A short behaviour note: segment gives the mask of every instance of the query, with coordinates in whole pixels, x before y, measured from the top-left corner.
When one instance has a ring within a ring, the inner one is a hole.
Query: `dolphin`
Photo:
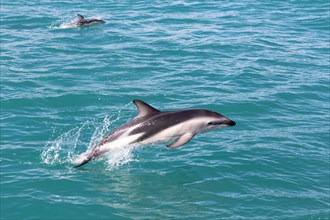
[[[228,126],[234,126],[236,123],[228,118],[216,112],[204,109],[193,109],[173,111],[161,111],[140,100],[132,100],[138,109],[138,115],[132,120],[114,130],[104,138],[90,150],[80,155],[77,164],[73,167],[77,168],[87,163],[92,160],[99,158],[110,150],[112,146],[122,147],[133,144],[144,145],[158,143],[171,142],[166,146],[169,148],[177,148],[187,143],[197,134]]]
[[[75,24],[77,27],[86,26],[97,24],[101,24],[105,23],[105,21],[100,19],[93,19],[95,18],[89,19],[85,19],[82,15],[78,14],[77,15],[78,18],[76,22],[75,20]]]

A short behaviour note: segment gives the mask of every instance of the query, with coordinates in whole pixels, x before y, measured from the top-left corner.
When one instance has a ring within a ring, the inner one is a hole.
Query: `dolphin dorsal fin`
[[[137,117],[141,117],[156,113],[159,113],[160,111],[151,106],[144,102],[139,100],[133,100],[134,103],[137,107],[139,112],[137,116]]]
[[[78,14],[77,13],[78,20],[83,20],[84,18],[82,15]]]

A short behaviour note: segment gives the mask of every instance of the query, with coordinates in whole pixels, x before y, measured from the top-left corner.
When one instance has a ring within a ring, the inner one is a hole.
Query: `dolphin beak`
[[[217,126],[218,125],[231,126],[235,126],[236,124],[235,122],[229,119],[224,120],[226,121],[220,120],[222,121],[214,121],[209,123],[209,125],[213,125]]]
[[[237,124],[235,122],[229,119],[221,123],[227,126],[234,126]]]

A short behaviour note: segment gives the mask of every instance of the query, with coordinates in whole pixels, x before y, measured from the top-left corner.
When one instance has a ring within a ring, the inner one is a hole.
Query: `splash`
[[[92,121],[87,121],[81,125],[74,128],[62,134],[56,138],[52,141],[48,141],[44,150],[41,155],[42,160],[44,163],[53,165],[56,164],[63,164],[69,162],[73,162],[76,156],[78,146],[86,144],[81,139],[81,134],[86,132],[96,124]],[[94,141],[90,141],[89,146]]]
[[[53,22],[52,23],[49,27],[49,28],[54,29],[64,29],[77,27],[76,23],[75,25],[76,19],[77,18],[73,19],[66,18],[59,21]]]
[[[121,147],[115,147],[110,150],[105,156],[108,170],[111,170],[120,166],[128,163],[134,161],[134,158],[133,153],[135,148],[139,146],[137,145],[127,145],[129,146]]]
[[[82,157],[82,153],[86,151],[86,147],[82,147],[87,145],[87,151],[93,148],[104,136],[110,132],[109,128],[110,126],[123,118],[121,115],[123,109],[120,109],[117,114],[113,115],[108,115],[100,119],[89,120],[78,126],[65,132],[58,136],[53,140],[54,136],[55,130],[53,130],[53,134],[41,154],[41,159],[43,163],[51,165],[68,164],[76,164],[77,160]],[[107,161],[108,168],[111,169],[122,165],[131,162],[133,159],[133,151],[136,146],[132,146],[118,147],[114,146],[105,157]],[[86,140],[86,134],[90,134],[89,140]],[[128,106],[125,104],[124,108]]]

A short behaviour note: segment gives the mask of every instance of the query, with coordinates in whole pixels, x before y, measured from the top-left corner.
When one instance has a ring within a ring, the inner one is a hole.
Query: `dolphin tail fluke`
[[[87,157],[83,155],[82,154],[83,158],[78,160],[79,162],[73,167],[76,168],[81,167],[82,166],[89,162],[92,158],[93,157]]]
[[[76,168],[77,168],[84,165],[90,161],[90,159],[87,159],[78,164],[73,167]]]

